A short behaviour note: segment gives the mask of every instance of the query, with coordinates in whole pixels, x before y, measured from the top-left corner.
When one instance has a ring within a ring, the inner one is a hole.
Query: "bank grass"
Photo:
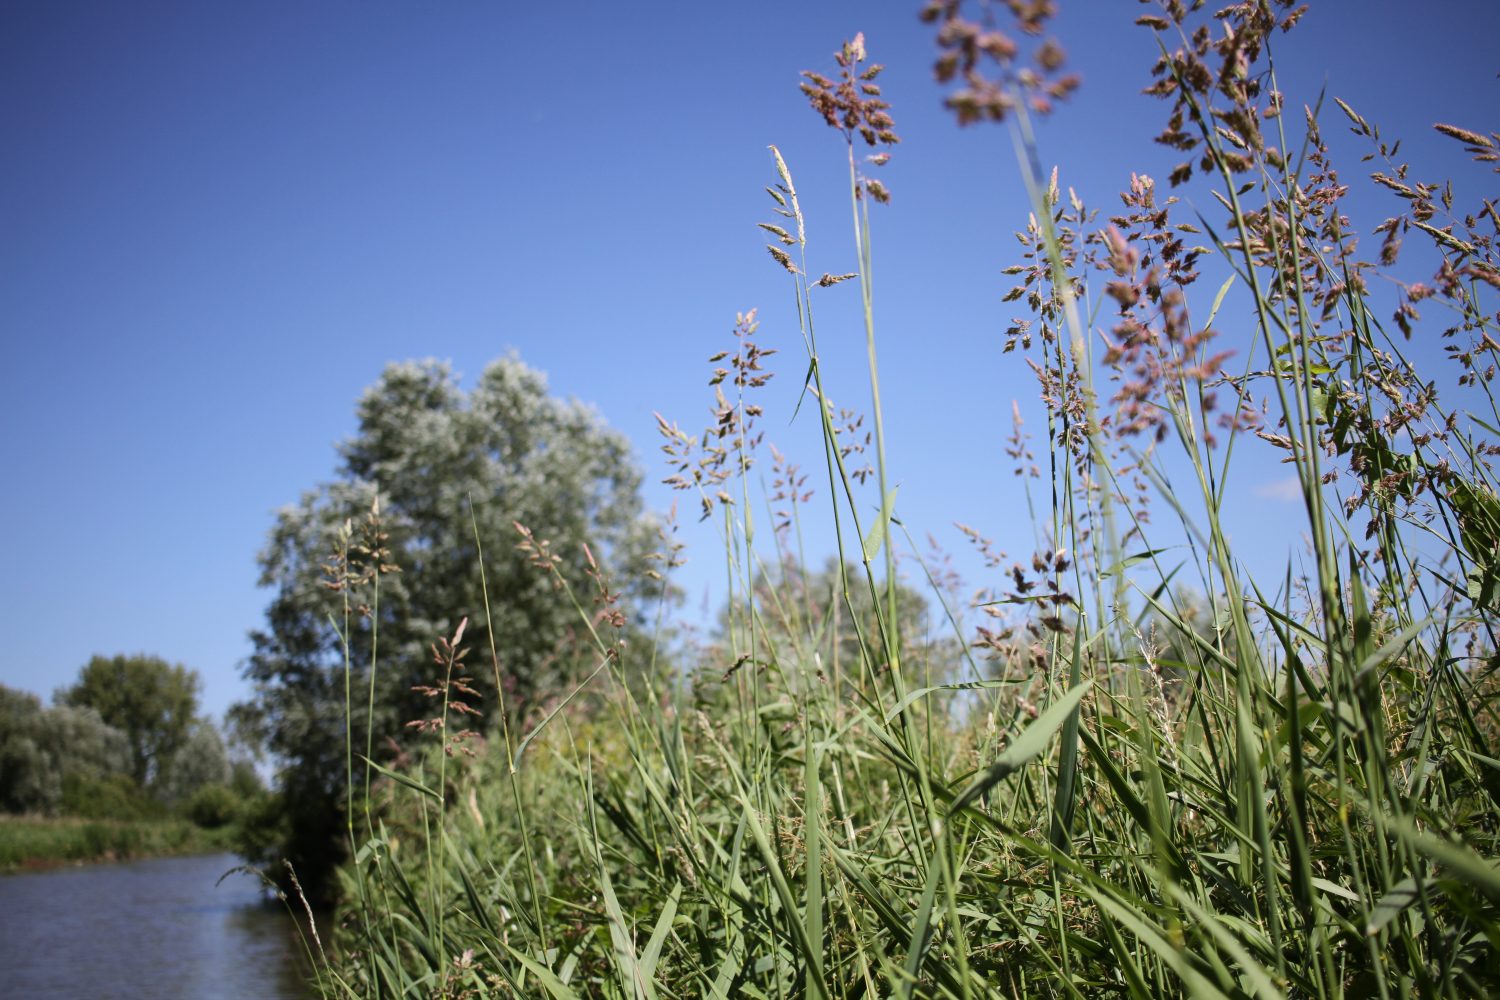
[[[366,797],[349,801],[352,860],[322,986],[333,996],[716,997],[1478,997],[1500,990],[1500,758],[1494,625],[1500,514],[1490,462],[1500,433],[1490,385],[1497,350],[1493,202],[1465,217],[1443,191],[1388,167],[1374,181],[1400,197],[1375,262],[1360,258],[1344,219],[1318,101],[1294,117],[1275,84],[1270,39],[1301,16],[1285,4],[1236,5],[1212,20],[1172,3],[1142,19],[1162,44],[1152,90],[1170,105],[1163,141],[1189,156],[1172,180],[1197,183],[1220,217],[1193,216],[1150,179],[1130,174],[1120,214],[1101,219],[1045,163],[1031,123],[1076,87],[1055,42],[1036,42],[1048,5],[1018,5],[1019,31],[969,23],[956,3],[929,6],[956,115],[1009,127],[1030,212],[1009,300],[1028,311],[1003,346],[1029,363],[1047,419],[1037,458],[1017,427],[1018,492],[996,516],[1034,510],[1036,551],[1009,565],[971,528],[996,577],[977,601],[961,598],[907,536],[885,446],[876,346],[875,209],[891,193],[874,176],[896,134],[861,37],[839,49],[834,76],[807,74],[804,91],[848,152],[856,272],[835,275],[814,259],[792,166],[773,148],[768,166],[768,248],[796,298],[804,384],[796,425],[814,444],[819,485],[761,442],[759,390],[769,376],[754,312],[741,314],[712,377],[716,421],[700,435],[660,420],[671,479],[721,527],[728,605],[719,629],[679,675],[653,671],[667,647],[623,645],[618,600],[593,552],[595,593],[572,593],[545,542],[520,527],[514,540],[576,609],[592,655],[576,689],[479,740],[462,733],[462,629],[435,644],[435,718],[402,761],[378,763],[351,727],[350,790],[362,742]],[[1265,545],[1307,538],[1304,554],[1270,578],[1252,576],[1225,523],[1247,498],[1238,467],[1250,449],[1272,449],[1297,484],[1296,524],[1263,527]],[[826,370],[818,346],[831,288],[857,281],[868,364],[860,376]],[[1439,277],[1397,284],[1394,318],[1374,275],[1399,263],[1393,236],[1425,240]],[[823,576],[800,555],[811,504],[825,505],[838,553]],[[1358,111],[1343,103],[1335,113],[1387,161],[1395,155]],[[1448,352],[1420,351],[1404,334],[1425,309]],[[867,385],[873,441],[829,393],[852,396]],[[903,611],[903,579],[927,583],[928,615]],[[1446,125],[1478,157],[1500,139]],[[659,578],[668,587],[677,553],[664,545]],[[488,650],[499,691],[505,651]]]
[[[70,864],[211,853],[232,850],[232,838],[229,829],[208,830],[182,819],[120,820],[19,816],[0,816],[0,872],[35,870]]]

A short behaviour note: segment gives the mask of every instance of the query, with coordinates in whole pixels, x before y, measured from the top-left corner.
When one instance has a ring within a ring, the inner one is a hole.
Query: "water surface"
[[[8,999],[104,1000],[132,998],[143,1000],[303,1000],[309,996],[297,971],[299,945],[291,919],[280,902],[269,902],[254,875],[234,874],[215,887],[220,876],[240,862],[227,854],[103,864],[0,877],[0,995]]]

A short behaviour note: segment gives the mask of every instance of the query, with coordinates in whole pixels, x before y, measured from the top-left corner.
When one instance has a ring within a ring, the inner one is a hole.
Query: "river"
[[[281,903],[267,898],[255,876],[235,873],[216,886],[218,878],[240,862],[226,854],[100,864],[0,877],[0,996],[8,1000],[112,1000],[218,1000],[304,1000],[311,995],[299,977],[299,944],[292,920]]]

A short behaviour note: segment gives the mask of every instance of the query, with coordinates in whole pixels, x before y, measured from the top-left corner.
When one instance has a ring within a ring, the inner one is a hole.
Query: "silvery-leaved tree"
[[[518,550],[518,523],[541,543],[588,613],[597,610],[596,631],[608,646],[625,642],[622,668],[631,673],[629,634],[641,620],[649,552],[657,538],[639,497],[640,477],[625,436],[607,428],[593,407],[549,396],[545,376],[511,356],[491,363],[467,392],[447,364],[431,361],[391,364],[358,401],[358,432],[339,446],[335,475],[280,511],[259,558],[261,585],[272,590],[264,627],[252,633],[254,651],[244,670],[256,693],[231,713],[238,730],[257,738],[279,763],[280,814],[250,847],[266,861],[286,855],[312,890],[340,856],[346,784],[362,785],[364,772],[356,757],[351,772],[348,747],[387,762],[415,738],[407,724],[436,714],[429,692],[445,678],[433,662],[432,644],[466,618],[464,683],[477,694],[463,699],[479,716],[450,719],[449,728],[485,731],[498,727],[497,675],[503,688],[505,713],[514,721],[566,692],[599,657],[598,647],[554,575],[537,567],[535,553]],[[499,670],[491,662],[488,630],[492,629]],[[612,601],[596,601],[606,580]]]
[[[46,708],[36,695],[0,685],[0,812],[54,814],[66,805],[64,791],[70,779],[86,783],[103,781],[116,776],[123,778],[132,774],[132,748],[127,734],[106,724],[94,708],[61,704]]]

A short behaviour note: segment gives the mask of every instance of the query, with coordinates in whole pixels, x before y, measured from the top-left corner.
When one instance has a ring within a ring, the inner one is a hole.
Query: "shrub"
[[[207,829],[217,829],[235,822],[242,810],[242,803],[232,790],[223,784],[213,783],[201,786],[189,799],[185,808],[185,814],[194,824]]]
[[[60,812],[65,815],[89,819],[132,821],[163,818],[166,809],[137,786],[129,774],[121,772],[97,776],[74,772],[64,775],[61,783]]]

